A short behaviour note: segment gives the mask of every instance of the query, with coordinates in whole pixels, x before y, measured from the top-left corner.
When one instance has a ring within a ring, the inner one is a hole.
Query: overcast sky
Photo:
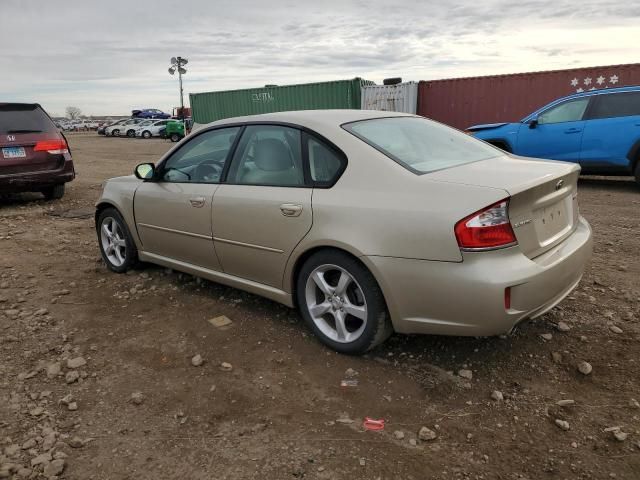
[[[64,114],[65,106],[76,105],[86,114],[128,115],[133,108],[154,107],[169,110],[179,104],[177,78],[168,75],[169,59],[177,54],[189,58],[184,84],[186,102],[189,92],[197,92],[362,77],[380,83],[385,77],[400,76],[406,81],[638,62],[640,3],[605,0],[481,0],[406,1],[402,0],[300,0],[236,1],[206,0],[60,0],[0,0],[0,101],[40,102],[51,114]]]

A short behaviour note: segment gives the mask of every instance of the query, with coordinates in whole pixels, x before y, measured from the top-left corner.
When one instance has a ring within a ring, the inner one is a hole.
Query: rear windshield
[[[497,149],[455,129],[443,125],[420,117],[395,117],[366,120],[354,122],[343,125],[345,129],[413,172],[421,174],[499,156],[503,154]]]
[[[29,104],[0,104],[0,134],[27,133],[53,132],[57,131],[56,127],[40,106]]]

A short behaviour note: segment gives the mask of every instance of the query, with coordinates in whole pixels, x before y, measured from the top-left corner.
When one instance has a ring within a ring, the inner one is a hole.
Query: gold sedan
[[[315,110],[228,119],[208,124],[180,142],[155,164],[140,164],[132,176],[109,179],[97,204],[96,226],[102,257],[111,271],[124,272],[140,261],[158,264],[245,290],[299,309],[308,325],[323,343],[342,353],[360,354],[383,342],[392,332],[480,336],[507,333],[522,320],[544,314],[577,286],[592,251],[591,228],[578,212],[577,183],[580,167],[568,163],[515,157],[447,126],[417,116],[387,112],[347,110]]]

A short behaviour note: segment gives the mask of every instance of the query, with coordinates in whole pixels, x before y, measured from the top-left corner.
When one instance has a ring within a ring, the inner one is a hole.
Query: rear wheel
[[[142,132],[142,137],[146,139],[150,138],[152,136],[150,132],[149,131],[146,131]]]
[[[97,231],[100,249],[102,257],[109,269],[117,273],[123,273],[135,266],[138,261],[138,254],[136,245],[124,220],[118,211],[113,208],[107,208],[99,214],[97,224]]]
[[[636,182],[640,185],[640,160],[638,160],[635,167],[635,171],[634,173]]]
[[[65,185],[66,184],[62,183],[46,189],[42,192],[44,196],[47,200],[59,199],[63,197],[65,192]]]
[[[170,136],[171,141],[174,142],[174,143],[179,141],[180,140],[180,136],[178,134],[174,133]]]
[[[114,129],[112,132],[112,136],[119,136],[120,134],[120,130],[118,129]]]
[[[135,136],[135,130],[131,129],[126,132],[127,137],[132,138],[136,137]]]
[[[385,341],[393,331],[382,293],[374,277],[360,262],[343,252],[332,250],[324,250],[313,255],[304,263],[297,280],[297,300],[304,320],[322,343],[341,353],[350,354],[362,354]]]

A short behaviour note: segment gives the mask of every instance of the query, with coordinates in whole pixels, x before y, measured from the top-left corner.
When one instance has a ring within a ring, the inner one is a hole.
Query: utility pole
[[[186,136],[187,131],[186,126],[184,115],[183,87],[182,80],[182,75],[187,72],[184,66],[188,63],[188,59],[179,56],[177,57],[172,57],[170,61],[171,66],[168,70],[171,75],[175,75],[176,69],[178,72],[179,83],[180,101],[180,114],[179,118],[183,121],[183,125]]]

